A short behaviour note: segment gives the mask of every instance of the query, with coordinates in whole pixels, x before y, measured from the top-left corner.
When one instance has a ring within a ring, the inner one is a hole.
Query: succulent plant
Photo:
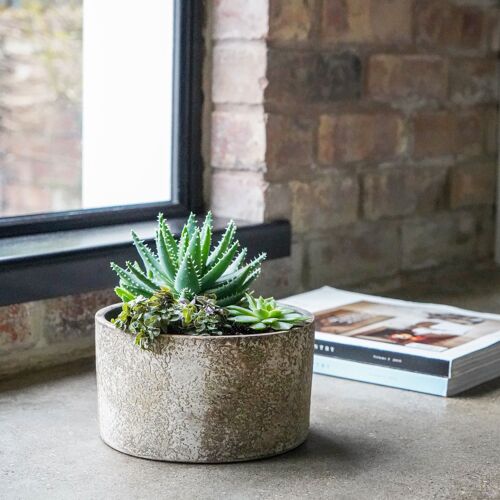
[[[148,298],[140,296],[122,305],[122,309],[117,318],[112,321],[118,328],[135,336],[135,343],[145,349],[151,349],[158,336],[162,334],[210,335],[231,334],[231,327],[227,323],[227,313],[224,308],[217,306],[213,298],[202,296],[196,296],[189,300],[184,297],[176,298],[168,288],[162,288]]]
[[[273,330],[277,331],[282,330],[288,330],[295,326],[301,325],[309,319],[307,316],[303,316],[293,309],[281,306],[272,298],[254,298],[247,293],[245,297],[243,305],[232,305],[225,308],[229,314],[228,321],[245,326],[257,332]]]
[[[145,270],[136,262],[127,262],[125,269],[112,262],[112,267],[120,279],[119,286],[114,290],[124,303],[141,296],[148,298],[163,287],[168,287],[175,297],[183,297],[189,299],[201,295],[213,296],[220,307],[237,303],[247,291],[250,285],[260,273],[261,264],[266,254],[262,254],[245,264],[246,248],[240,249],[239,241],[235,240],[236,225],[231,220],[217,245],[212,248],[212,214],[208,213],[201,228],[197,224],[195,216],[191,214],[181,233],[180,239],[176,240],[161,213],[158,218],[158,228],[156,232],[156,254],[132,231],[133,242],[143,263]]]

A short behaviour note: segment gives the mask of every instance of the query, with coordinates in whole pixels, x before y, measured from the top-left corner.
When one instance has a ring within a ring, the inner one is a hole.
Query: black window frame
[[[0,307],[23,302],[89,292],[95,290],[110,288],[116,285],[116,276],[109,266],[111,260],[119,263],[136,259],[136,251],[132,244],[129,231],[132,222],[141,227],[139,233],[149,245],[154,245],[155,219],[159,211],[165,214],[175,235],[179,236],[181,228],[190,212],[203,216],[203,167],[201,151],[201,132],[203,101],[202,86],[202,66],[204,54],[203,30],[205,2],[201,0],[173,0],[175,4],[173,127],[172,171],[173,201],[160,203],[84,210],[0,218]],[[291,226],[287,220],[258,223],[237,220],[240,242],[249,249],[249,258],[266,251],[270,260],[289,256],[291,249]],[[228,219],[214,218],[214,237],[219,238]]]
[[[0,217],[0,238],[12,237],[79,229],[144,221],[154,219],[160,211],[170,218],[186,217],[190,212],[200,213],[203,207],[201,136],[202,107],[203,17],[203,3],[198,0],[174,0],[174,45],[173,69],[174,81],[173,88],[172,177],[172,201],[164,202],[77,210],[6,217]]]

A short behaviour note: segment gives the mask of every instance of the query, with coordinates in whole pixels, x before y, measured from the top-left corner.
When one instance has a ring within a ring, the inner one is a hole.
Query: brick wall
[[[0,7],[0,216],[21,215],[40,212],[75,209],[81,207],[81,38],[82,20],[81,3],[76,0],[60,4],[50,0],[46,6],[41,0],[36,0],[11,8]]]
[[[14,305],[0,307],[0,377],[22,371],[60,364],[92,356],[95,352],[94,341],[94,315],[98,309],[117,302],[114,292],[109,290]]]
[[[497,106],[495,64],[499,42],[497,1],[355,0],[210,0],[205,71],[206,110],[204,135],[207,188],[213,210],[219,215],[260,220],[289,217],[293,225],[292,257],[267,263],[258,290],[280,296],[325,284],[344,285],[381,283],[393,287],[406,272],[451,263],[465,264],[491,257],[495,184]],[[25,369],[59,363],[93,354],[93,315],[97,309],[116,300],[110,291],[28,303],[0,308],[0,375]]]
[[[261,288],[278,296],[325,284],[346,285],[386,280],[394,287],[407,272],[443,265],[472,263],[492,257],[497,152],[499,17],[498,2],[486,0],[256,0],[212,0],[211,5],[212,60],[211,153],[206,153],[212,165],[211,205],[218,215],[264,220],[279,217],[289,217],[293,226],[293,257],[269,264]]]

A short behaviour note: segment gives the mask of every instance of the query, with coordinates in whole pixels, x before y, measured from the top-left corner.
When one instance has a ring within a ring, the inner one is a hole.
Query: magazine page
[[[351,345],[355,345],[431,358],[450,360],[489,346],[500,341],[500,315],[475,312],[449,306],[405,301],[339,290],[331,287],[323,288],[284,299],[282,302],[309,310],[316,315],[316,338]]]

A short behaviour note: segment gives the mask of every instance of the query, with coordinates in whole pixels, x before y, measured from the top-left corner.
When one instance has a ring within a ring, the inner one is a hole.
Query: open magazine
[[[410,302],[342,291],[327,286],[317,290],[285,299],[285,303],[301,307],[315,313],[316,323],[315,367],[317,372],[330,374],[342,372],[340,360],[358,364],[341,365],[349,369],[350,378],[362,379],[355,372],[367,371],[366,364],[372,365],[373,377],[380,372],[383,376],[378,380],[365,380],[383,383],[382,379],[390,374],[391,382],[384,385],[395,385],[394,380],[411,377],[407,372],[446,379],[444,394],[450,395],[450,389],[460,390],[500,374],[500,316],[470,311],[448,306]],[[381,373],[378,367],[389,368],[400,372]],[[331,358],[327,364],[325,358]],[[445,380],[439,380],[442,386]],[[437,392],[426,390],[422,392]]]

